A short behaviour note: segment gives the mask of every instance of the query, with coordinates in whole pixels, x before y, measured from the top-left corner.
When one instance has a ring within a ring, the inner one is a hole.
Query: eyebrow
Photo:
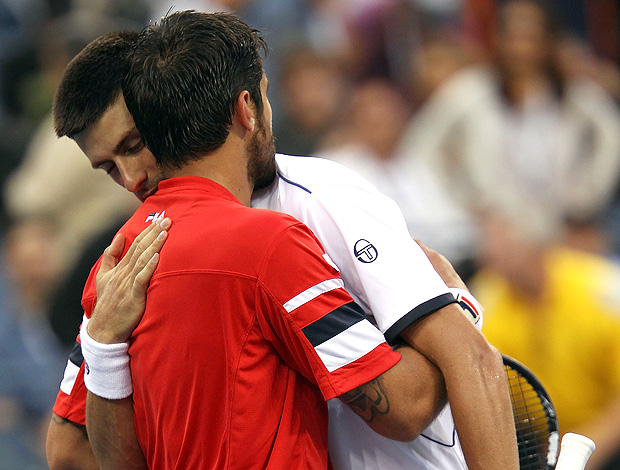
[[[125,142],[133,132],[137,130],[138,129],[134,126],[122,135],[113,151],[114,154],[118,154],[120,151],[120,149]],[[109,160],[107,159],[103,159],[105,160],[95,161],[91,163],[91,167],[94,169],[98,169],[99,166]]]
[[[130,129],[122,136],[114,150],[114,154],[119,152],[121,147],[133,132],[137,130],[135,126],[134,126]]]

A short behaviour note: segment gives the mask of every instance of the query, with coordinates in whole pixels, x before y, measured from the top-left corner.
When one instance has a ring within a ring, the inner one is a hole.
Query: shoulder
[[[437,96],[444,101],[449,101],[454,104],[461,104],[459,105],[471,104],[483,99],[488,99],[496,94],[498,86],[497,77],[490,68],[482,66],[475,66],[460,70],[453,74],[437,91]]]
[[[278,172],[281,177],[289,178],[302,183],[310,190],[321,187],[336,181],[345,181],[354,180],[361,178],[356,172],[341,164],[327,158],[321,157],[311,157],[277,154],[276,161],[278,168]]]
[[[278,154],[276,158],[278,169],[278,175],[285,185],[291,185],[296,186],[310,194],[316,193],[330,189],[333,190],[339,187],[349,187],[353,186],[374,187],[373,185],[353,170],[344,165],[330,159],[321,157],[311,157],[293,156]]]
[[[598,120],[605,119],[612,119],[616,121],[620,118],[620,113],[613,99],[609,97],[601,87],[592,80],[583,79],[572,80],[567,83],[565,99],[572,109],[576,109],[593,118]]]

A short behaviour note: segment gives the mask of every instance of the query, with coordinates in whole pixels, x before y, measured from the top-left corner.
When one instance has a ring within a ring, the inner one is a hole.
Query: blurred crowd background
[[[265,61],[278,152],[331,158],[354,168],[400,204],[412,235],[447,256],[485,307],[484,333],[502,351],[526,363],[542,380],[557,406],[561,430],[589,434],[599,445],[588,468],[619,469],[620,431],[620,153],[620,6],[613,0],[177,0],[173,8],[233,12],[263,32],[270,48]],[[81,319],[80,294],[89,269],[138,202],[103,173],[93,171],[73,140],[55,138],[51,121],[51,106],[56,85],[68,61],[95,37],[112,30],[139,29],[170,11],[171,0],[0,0],[0,395],[0,469],[46,469],[42,444],[49,415]]]

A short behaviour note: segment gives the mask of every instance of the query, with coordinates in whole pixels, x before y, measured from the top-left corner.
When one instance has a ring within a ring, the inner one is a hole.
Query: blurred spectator
[[[53,221],[53,240],[40,232],[38,237],[58,272],[51,299],[43,302],[61,339],[71,343],[81,315],[79,301],[84,277],[115,229],[138,202],[103,175],[93,171],[73,141],[54,137],[48,114],[57,80],[68,60],[94,37],[111,30],[140,28],[148,19],[156,20],[171,9],[230,10],[263,32],[271,47],[264,63],[271,82],[269,94],[275,112],[274,130],[279,151],[296,154],[320,153],[355,168],[401,204],[412,234],[447,255],[457,266],[471,256],[475,233],[462,206],[468,209],[493,206],[509,214],[514,206],[538,207],[527,215],[532,237],[558,236],[561,219],[571,219],[566,241],[604,254],[608,241],[595,220],[611,199],[619,176],[619,115],[610,96],[620,103],[620,73],[618,67],[618,7],[614,0],[548,0],[561,8],[581,36],[564,36],[556,27],[555,18],[536,0],[180,0],[173,3],[165,0],[0,0],[0,187],[16,167],[5,195],[13,216]],[[2,312],[20,312],[21,290],[0,281]],[[0,320],[1,346],[19,341],[21,324],[2,313]],[[478,44],[493,48],[494,61],[488,66],[464,68],[481,57]],[[404,131],[411,109],[397,87],[406,90],[419,112]],[[616,215],[605,220],[616,229],[617,249],[620,254],[620,203]],[[4,231],[4,205],[0,211],[0,234]],[[14,409],[34,407],[10,400]]]
[[[563,228],[559,220],[549,224],[547,213],[534,206],[518,205],[512,212],[503,214],[487,214],[484,220],[480,246],[482,268],[469,284],[477,298],[485,307],[483,333],[500,351],[513,357],[527,365],[543,383],[556,407],[561,432],[575,432],[585,434],[596,442],[597,448],[588,465],[589,469],[617,469],[620,462],[617,455],[620,448],[620,335],[620,268],[601,257],[581,251],[576,251],[555,243]]]
[[[463,31],[467,42],[470,42],[485,50],[491,50],[494,39],[495,23],[497,7],[497,0],[463,0]]]
[[[283,117],[279,126],[274,124],[277,150],[281,152],[296,155],[313,155],[322,141],[343,118],[342,110],[347,98],[348,82],[343,70],[335,60],[319,55],[309,48],[291,51],[285,58],[281,80],[281,85],[284,103]]]
[[[46,16],[47,12],[45,1],[41,0],[0,0],[0,133],[2,137],[0,141],[0,188],[4,184],[5,178],[19,163],[23,149],[35,123],[30,120],[18,99],[20,87],[23,79],[33,70],[38,67],[36,59],[34,34],[38,27]],[[0,206],[0,226],[4,224],[6,217],[2,206]]]
[[[425,104],[414,119],[405,139],[405,148],[408,153],[426,158],[445,186],[470,207],[509,207],[519,200],[536,200],[552,219],[559,216],[579,221],[590,220],[600,215],[608,206],[616,189],[620,172],[620,115],[614,101],[591,81],[565,76],[558,65],[556,47],[560,32],[554,16],[538,0],[509,0],[501,7],[496,44],[496,58],[491,67],[475,67],[466,69],[452,76]]]
[[[44,216],[18,221],[11,225],[4,241],[0,255],[3,261],[0,276],[0,398],[0,470],[27,469],[44,469],[44,438],[49,420],[49,411],[58,391],[58,386],[68,351],[61,349],[46,320],[45,314],[50,294],[57,279],[57,271],[51,256],[54,234],[53,227]]]
[[[118,21],[123,20],[127,22],[135,23],[141,26],[147,24],[149,20],[150,6],[150,0],[72,0],[72,8],[74,12],[83,12],[99,16],[101,18],[113,18]],[[110,32],[110,30],[104,32]]]
[[[270,100],[274,113],[274,130],[280,127],[283,104],[282,90],[280,84],[280,73],[287,56],[292,51],[307,48],[324,56],[342,60],[350,54],[351,48],[349,33],[344,22],[343,13],[350,11],[342,6],[342,0],[182,0],[172,5],[165,0],[151,0],[151,18],[154,22],[170,11],[193,9],[203,11],[225,11],[234,13],[255,29],[259,29],[269,46],[269,52],[264,56],[263,64],[270,81]]]
[[[43,116],[26,149],[20,165],[9,177],[4,189],[5,210],[13,217],[33,217],[42,215],[52,221],[57,231],[50,253],[62,279],[46,313],[52,315],[53,327],[63,341],[72,343],[82,315],[80,303],[81,294],[88,272],[76,267],[84,256],[91,266],[107,245],[97,244],[98,255],[87,252],[86,247],[102,233],[123,223],[138,205],[137,199],[116,184],[103,172],[95,172],[75,142],[67,138],[58,139],[53,130],[51,107],[54,91],[68,61],[92,40],[104,32],[129,28],[137,29],[138,25],[128,20],[121,21],[100,15],[93,10],[75,10],[68,15],[57,18],[47,26],[48,38],[40,44],[42,68],[40,74],[30,80],[29,94],[39,97],[35,101]]]
[[[410,108],[400,91],[388,80],[369,80],[356,87],[351,100],[351,105],[346,111],[347,120],[342,120],[343,127],[332,135],[318,155],[335,160],[353,169],[377,186],[379,190],[394,199],[403,212],[410,233],[439,251],[459,267],[471,250],[474,234],[465,212],[458,206],[438,183],[422,160],[413,155],[403,155],[398,152],[398,146],[410,113]]]
[[[112,218],[102,230],[96,233],[94,237],[85,243],[78,259],[72,268],[62,277],[51,298],[48,313],[49,322],[61,343],[67,347],[74,344],[76,334],[83,317],[83,310],[81,306],[82,294],[85,282],[93,266],[101,255],[111,242],[114,236],[125,222],[123,218]]]
[[[567,35],[560,41],[558,53],[559,63],[563,74],[574,79],[589,79],[595,82],[620,105],[620,67],[618,67],[618,63],[606,58],[596,56],[587,43],[575,36],[571,35]]]
[[[438,34],[430,34],[420,43],[418,48],[412,53],[409,66],[407,87],[410,91],[411,97],[416,108],[425,102],[449,79],[459,70],[472,63],[475,53],[467,47],[460,35]]]

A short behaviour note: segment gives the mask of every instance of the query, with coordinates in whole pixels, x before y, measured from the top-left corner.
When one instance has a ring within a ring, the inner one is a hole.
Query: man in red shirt
[[[224,186],[209,178],[213,173],[200,170],[203,160],[192,163],[194,176],[175,176],[161,182],[157,193],[149,198],[120,231],[130,241],[150,223],[149,215],[163,212],[174,221],[151,283],[145,314],[130,338],[135,428],[149,468],[176,469],[199,468],[327,468],[327,410],[324,402],[371,381],[394,365],[400,357],[385,344],[380,332],[365,319],[365,315],[344,290],[337,271],[328,263],[318,242],[303,224],[279,213],[247,208],[231,193],[245,184]],[[93,275],[87,284],[83,301],[87,317],[92,313],[97,298]],[[218,150],[203,161],[219,157]],[[95,338],[96,328],[88,328]]]

